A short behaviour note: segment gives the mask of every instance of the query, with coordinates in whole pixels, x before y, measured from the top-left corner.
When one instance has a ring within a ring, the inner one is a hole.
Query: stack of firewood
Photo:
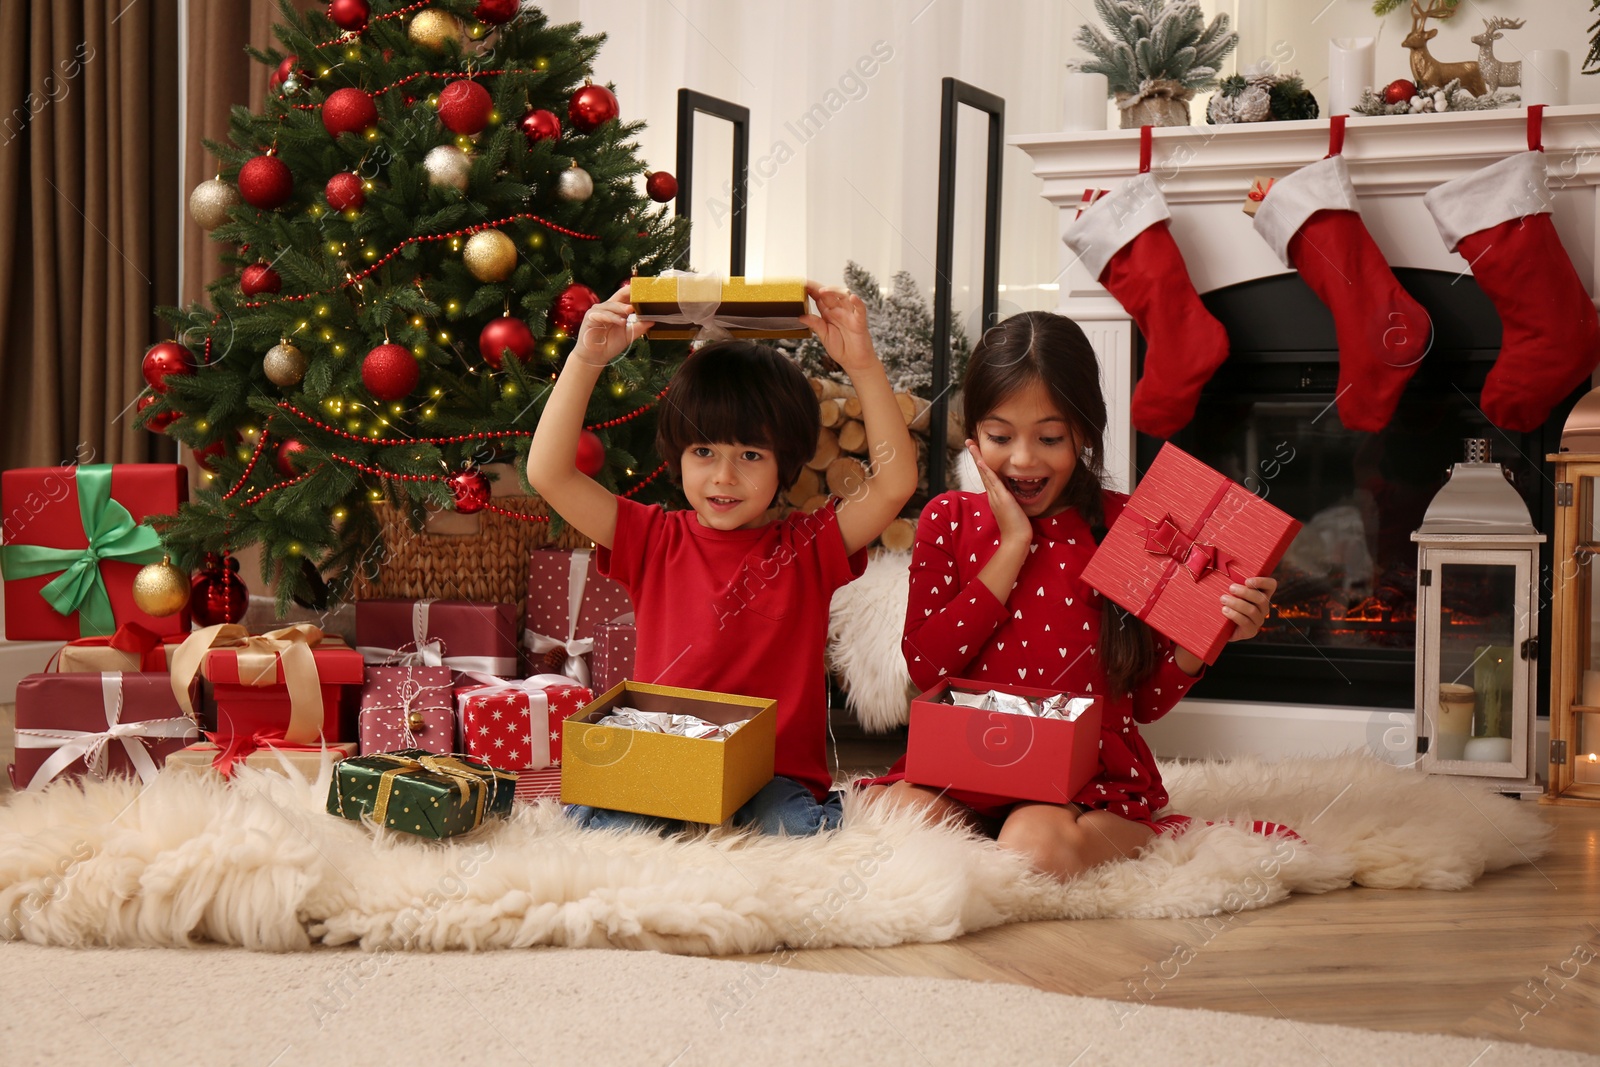
[[[809,512],[824,505],[831,496],[847,499],[857,492],[867,476],[869,465],[869,447],[859,399],[850,385],[815,377],[809,381],[818,399],[821,428],[816,451],[804,466],[797,481],[787,490],[781,511],[801,510]],[[919,500],[925,499],[927,484],[927,441],[930,401],[907,392],[895,392],[895,398],[917,450],[919,477]],[[903,517],[891,524],[878,540],[885,548],[909,550],[915,539],[915,518]],[[954,398],[948,416],[947,444],[958,448],[964,437],[958,397]]]

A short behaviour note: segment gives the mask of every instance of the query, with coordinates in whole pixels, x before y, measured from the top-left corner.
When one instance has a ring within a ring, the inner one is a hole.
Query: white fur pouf
[[[779,947],[874,946],[941,940],[1011,921],[1052,918],[1198,916],[1261,907],[1295,892],[1324,892],[1349,885],[1460,889],[1488,871],[1539,858],[1550,835],[1535,806],[1502,798],[1480,783],[1420,775],[1355,753],[1345,757],[1164,767],[1176,809],[1201,819],[1269,819],[1297,828],[1304,840],[1261,837],[1225,824],[1154,841],[1137,859],[1102,866],[1064,886],[1031,874],[1014,855],[957,827],[929,825],[847,799],[844,828],[812,839],[762,838],[722,830],[679,837],[575,830],[553,803],[518,807],[513,817],[444,843],[378,831],[325,813],[328,773],[315,782],[244,768],[232,784],[197,774],[163,774],[148,789],[128,780],[56,784],[42,792],[16,794],[0,808],[0,936],[53,945],[181,946],[204,940],[275,952],[356,941],[368,949],[486,949],[541,945],[646,948],[689,954],[751,953]]]

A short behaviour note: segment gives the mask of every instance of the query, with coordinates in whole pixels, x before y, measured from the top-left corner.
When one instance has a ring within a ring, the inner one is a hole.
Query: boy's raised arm
[[[802,317],[822,342],[831,357],[847,372],[860,400],[872,471],[862,486],[837,508],[838,523],[848,554],[868,546],[895,519],[915,490],[917,481],[916,451],[884,370],[874,350],[867,326],[866,310],[860,299],[841,288],[808,283],[807,290],[817,305],[818,315]]]
[[[611,492],[576,468],[576,451],[589,398],[606,365],[649,328],[649,323],[636,323],[631,329],[626,321],[634,310],[628,302],[629,286],[624,286],[609,300],[591,307],[580,326],[578,342],[569,354],[539,420],[530,447],[527,469],[528,482],[555,512],[602,547],[611,548],[615,534],[618,503]]]

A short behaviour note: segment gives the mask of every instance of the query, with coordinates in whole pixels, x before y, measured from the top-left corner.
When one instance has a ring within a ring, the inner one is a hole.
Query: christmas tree
[[[873,274],[851,260],[845,266],[844,277],[846,288],[864,302],[873,343],[893,389],[931,398],[945,385],[932,386],[933,314],[910,272],[902,270],[892,277],[892,290],[883,294]],[[797,345],[797,360],[808,375],[847,383],[849,377],[832,365],[819,341],[809,337]],[[953,314],[949,330],[951,381],[958,390],[964,377],[969,350],[966,334]]]
[[[251,53],[270,70],[268,101],[260,113],[234,108],[227,143],[206,142],[221,170],[190,195],[195,220],[235,249],[225,261],[239,269],[208,287],[209,306],[160,309],[176,336],[146,353],[142,420],[193,447],[208,482],[168,525],[163,536],[178,562],[192,567],[204,553],[261,544],[264,580],[277,583],[279,604],[345,594],[357,563],[379,549],[376,507],[403,508],[418,524],[427,508],[492,509],[483,462],[509,459],[521,471],[529,437],[584,311],[630,278],[679,264],[688,230],[660,205],[676,192],[670,174],[650,174],[630,139],[643,125],[622,121],[614,94],[589,80],[602,39],[507,0],[337,0],[303,16],[282,0],[281,50]],[[653,452],[654,408],[686,346],[642,341],[609,369],[589,408],[588,458],[603,485],[650,501],[672,491]]]

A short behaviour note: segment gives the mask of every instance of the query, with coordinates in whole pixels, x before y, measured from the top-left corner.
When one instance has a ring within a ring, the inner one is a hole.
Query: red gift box
[[[1165,444],[1081,575],[1084,581],[1208,664],[1213,664],[1236,628],[1220,611],[1220,601],[1233,583],[1242,583],[1251,576],[1270,575],[1301,528],[1301,523],[1172,445]]]
[[[43,673],[26,676],[19,682],[16,695],[16,754],[9,773],[15,789],[38,789],[53,779],[115,774],[134,775],[150,782],[166,757],[199,738],[198,728],[179,706],[166,673]]]
[[[362,754],[420,749],[439,754],[456,752],[456,716],[451,668],[443,666],[400,667],[392,666],[368,666],[360,700],[359,725],[360,750]]]
[[[527,679],[466,690],[459,696],[463,744],[468,754],[509,770],[539,770],[560,765],[562,721],[594,700],[592,691],[563,676],[542,675]]]
[[[499,677],[514,677],[518,672],[517,605],[448,600],[377,599],[356,602],[356,647],[367,663],[437,667]]]
[[[142,566],[162,559],[160,537],[144,521],[148,516],[174,513],[187,497],[187,474],[180,464],[117,464],[14,469],[0,474],[0,506],[4,512],[4,547],[0,549],[0,563],[5,579],[5,636],[7,640],[62,640],[111,634],[119,623],[136,622],[157,635],[188,632],[188,610],[166,617],[149,616],[134,605],[133,579]],[[93,531],[94,554],[88,553]]]
[[[591,657],[591,687],[597,692],[606,692],[632,675],[636,652],[637,632],[633,620],[607,623],[601,626],[594,640],[594,647]]]
[[[948,702],[950,689],[981,693],[991,690],[1037,699],[1060,695],[1057,690],[949,678],[915,698],[911,704],[905,766],[906,780],[918,784],[1065,805],[1096,775],[1100,760],[1099,743],[1103,708],[1098,697],[1074,720],[1069,721],[962,706]]]
[[[627,590],[619,583],[599,575],[592,550],[568,550],[542,549],[530,552],[530,571],[523,643],[530,653],[531,673],[560,672],[583,684],[590,684],[588,656],[601,626],[634,612]]]
[[[319,741],[344,741],[354,739],[354,696],[366,670],[360,655],[336,637],[324,635],[317,627],[305,623],[252,636],[241,625],[225,624],[196,631],[170,657],[174,692],[187,685],[198,669],[210,682],[217,707],[216,738],[226,740],[236,738],[279,739],[302,745]]]

